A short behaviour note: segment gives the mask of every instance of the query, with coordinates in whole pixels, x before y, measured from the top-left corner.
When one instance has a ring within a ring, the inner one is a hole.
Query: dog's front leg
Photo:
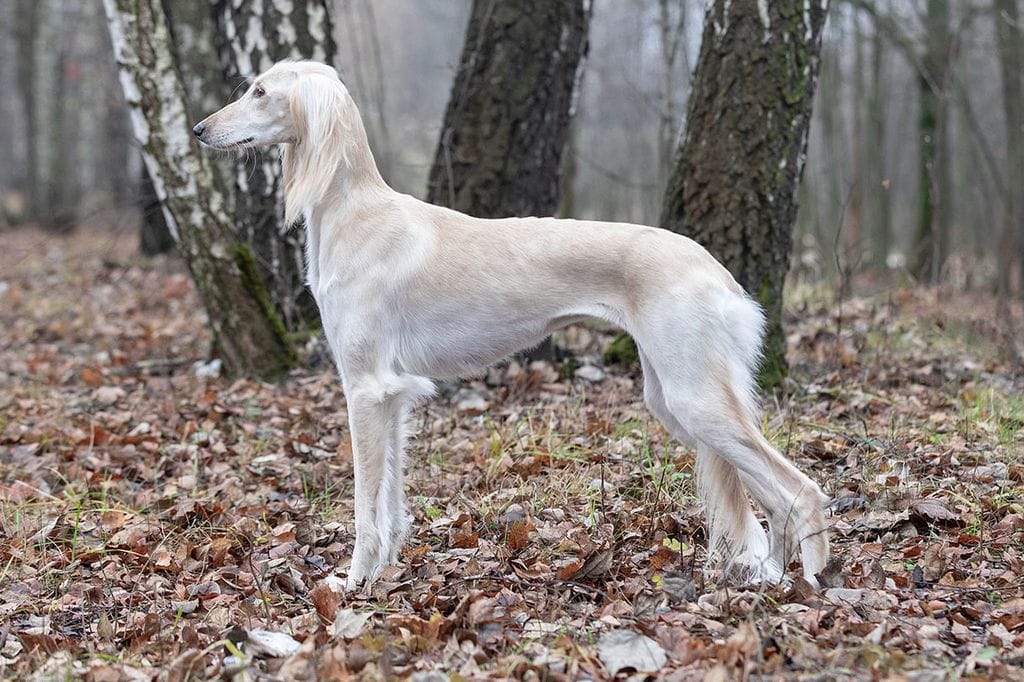
[[[389,512],[379,508],[388,461],[387,452],[389,444],[393,441],[390,429],[394,423],[393,410],[393,398],[379,392],[375,386],[357,386],[351,389],[347,397],[350,429],[352,438],[355,482],[355,543],[347,583],[348,590],[353,590],[365,580],[371,582],[377,577],[388,559],[382,552],[381,521],[387,521],[379,516]]]

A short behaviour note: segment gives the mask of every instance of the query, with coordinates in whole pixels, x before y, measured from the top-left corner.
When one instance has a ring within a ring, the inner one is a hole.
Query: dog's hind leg
[[[637,339],[659,380],[663,400],[673,418],[698,446],[698,479],[707,492],[710,526],[720,525],[712,534],[729,534],[714,517],[725,518],[746,530],[754,526],[737,522],[738,506],[727,502],[715,509],[713,497],[735,494],[744,486],[768,518],[770,530],[770,559],[766,562],[760,538],[739,544],[739,560],[746,549],[770,573],[785,569],[790,552],[799,547],[806,579],[813,584],[828,559],[827,526],[823,509],[826,499],[819,487],[770,445],[761,433],[754,396],[754,375],[760,343],[763,317],[753,301],[709,288],[681,308],[691,314],[671,314],[678,301],[666,300],[650,304],[658,313],[639,320]],[[721,458],[725,464],[718,464],[713,458]]]
[[[749,503],[746,490],[735,467],[712,451],[707,445],[698,442],[695,469],[696,489],[704,507],[708,530],[708,561],[723,560],[727,571],[740,573],[744,578],[757,581],[778,582],[782,576],[782,566],[772,558],[767,537]],[[640,355],[644,376],[644,395],[647,406],[672,435],[684,443],[694,443],[692,439],[667,406],[661,383],[649,360],[641,349]]]
[[[685,423],[696,440],[725,460],[739,475],[744,485],[767,515],[771,531],[771,559],[767,566],[784,570],[790,553],[798,547],[801,551],[805,579],[816,585],[816,574],[823,569],[828,557],[827,526],[823,510],[826,499],[819,487],[774,449],[767,441],[739,398],[727,384],[716,388],[714,379],[708,382],[700,398],[678,392],[668,394],[667,401],[670,409],[680,422]]]

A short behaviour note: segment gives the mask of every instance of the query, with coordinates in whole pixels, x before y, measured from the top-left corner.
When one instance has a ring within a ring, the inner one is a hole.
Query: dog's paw
[[[377,564],[370,568],[365,570],[356,570],[351,567],[345,584],[347,592],[354,593],[367,590],[380,576],[387,564]]]
[[[784,583],[785,577],[783,569],[773,558],[757,555],[747,552],[743,552],[732,559],[727,566],[726,573],[731,581],[741,584],[755,585],[766,584],[770,585]]]
[[[363,580],[350,574],[345,583],[345,589],[347,593],[354,594],[359,593],[362,586]]]

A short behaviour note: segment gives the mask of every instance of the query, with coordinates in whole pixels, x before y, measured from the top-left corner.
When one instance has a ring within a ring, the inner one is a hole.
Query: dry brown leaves
[[[1024,455],[1024,387],[1013,344],[990,327],[984,301],[964,302],[915,291],[854,299],[841,305],[808,304],[789,323],[795,368],[789,397],[767,410],[766,431],[833,496],[835,560],[820,592],[799,580],[786,588],[725,587],[717,571],[704,571],[704,528],[692,489],[692,453],[670,440],[642,407],[640,377],[616,371],[576,373],[544,365],[493,370],[480,380],[442,388],[442,398],[418,412],[408,480],[415,530],[401,560],[364,594],[345,594],[341,584],[352,543],[351,466],[343,398],[331,368],[315,364],[323,349],[311,348],[308,366],[280,386],[195,377],[193,363],[204,361],[208,341],[197,299],[176,263],[112,259],[93,233],[63,241],[32,233],[12,233],[3,262],[0,308],[0,671],[9,678],[169,679],[248,675],[249,679],[376,678],[437,670],[465,678],[602,678],[657,664],[664,678],[961,676],[1011,679],[1024,667]],[[574,327],[565,339],[585,364],[598,355],[609,335]]]

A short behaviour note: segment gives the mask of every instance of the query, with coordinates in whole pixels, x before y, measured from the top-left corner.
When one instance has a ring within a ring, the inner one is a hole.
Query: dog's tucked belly
[[[434,378],[445,378],[473,375],[517,352],[538,345],[549,333],[585,316],[560,316],[550,319],[521,320],[513,322],[494,319],[483,322],[475,326],[459,319],[436,320],[428,322],[417,328],[411,324],[396,334],[394,341],[397,347],[399,368],[408,373]]]

